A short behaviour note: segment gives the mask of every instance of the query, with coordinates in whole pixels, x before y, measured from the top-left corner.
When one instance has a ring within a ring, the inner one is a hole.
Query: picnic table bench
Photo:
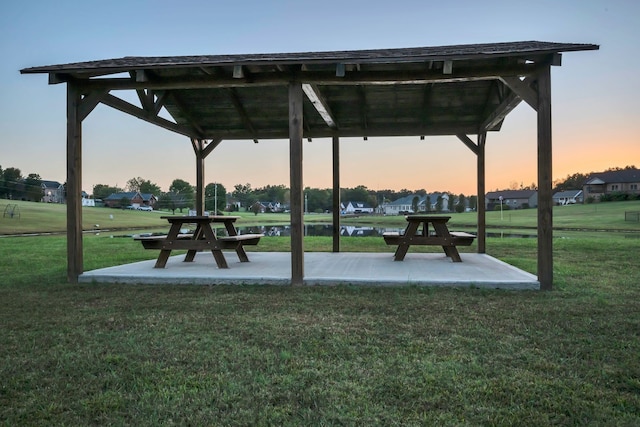
[[[140,235],[133,238],[140,241],[145,249],[158,249],[160,253],[154,267],[159,268],[165,267],[172,250],[188,250],[183,262],[193,262],[196,252],[204,250],[210,250],[219,268],[228,268],[222,249],[234,249],[241,262],[250,262],[243,246],[248,245],[257,245],[263,234],[238,234],[234,222],[240,217],[234,216],[164,216],[160,218],[168,220],[171,225],[168,235],[154,236],[146,236]],[[217,237],[211,226],[212,223],[223,223],[228,235]],[[197,224],[194,233],[179,233],[184,224]]]
[[[472,234],[463,232],[450,232],[446,224],[451,217],[447,216],[419,215],[406,215],[407,225],[404,233],[392,232],[387,232],[383,233],[383,237],[387,245],[398,245],[393,258],[396,261],[403,261],[411,245],[426,245],[441,246],[447,257],[451,258],[453,262],[462,262],[456,246],[468,246],[472,244],[476,236]],[[430,223],[433,228],[434,233],[430,233]],[[422,223],[422,228],[421,233],[417,231]]]

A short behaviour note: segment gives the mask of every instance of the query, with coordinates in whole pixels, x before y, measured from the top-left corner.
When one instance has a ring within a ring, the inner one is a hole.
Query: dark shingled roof
[[[129,56],[121,58],[82,62],[37,67],[22,69],[21,73],[34,73],[89,70],[94,69],[133,69],[150,67],[180,67],[191,66],[242,65],[316,63],[334,63],[338,61],[346,63],[396,63],[422,61],[455,60],[506,56],[534,54],[538,55],[543,54],[597,49],[597,45],[589,44],[561,43],[533,41],[456,45],[429,47],[364,50],[284,53],[180,56],[143,57]]]
[[[28,68],[21,73],[48,73],[50,83],[73,82],[87,98],[86,110],[90,111],[97,101],[172,131],[198,139],[233,140],[285,139],[289,137],[289,109],[288,86],[293,80],[302,83],[305,94],[303,105],[304,138],[476,134],[500,129],[505,116],[523,99],[530,103],[537,103],[534,86],[538,71],[550,65],[560,65],[560,52],[598,49],[598,45],[526,41],[520,42],[347,51],[156,57],[129,57]],[[139,107],[116,97],[121,90],[138,90]],[[162,106],[171,115],[171,121],[157,115]],[[513,85],[521,87],[518,96],[512,89]]]

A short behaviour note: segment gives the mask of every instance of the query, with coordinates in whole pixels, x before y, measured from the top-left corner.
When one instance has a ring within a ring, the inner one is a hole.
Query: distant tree
[[[128,197],[125,196],[120,199],[120,207],[123,209],[128,206],[130,205],[131,201]]]
[[[226,206],[226,189],[223,184],[217,183],[211,183],[207,184],[204,190],[205,196],[205,210],[217,212],[220,211],[224,211]],[[217,199],[217,206],[214,206],[216,202]]]
[[[320,211],[322,212],[332,210],[332,196],[333,192],[329,189],[321,189],[306,187],[304,190],[304,195],[306,198],[306,212],[313,212]]]
[[[448,204],[447,208],[449,212],[453,212],[455,208],[455,198],[453,194],[448,194],[449,196],[448,200]]]
[[[476,209],[477,211],[478,203],[478,197],[474,195],[473,195],[469,197],[469,208],[475,211]]]
[[[10,199],[18,198],[19,189],[22,179],[21,171],[17,168],[10,167],[5,169],[3,173],[3,197]]]
[[[179,209],[182,213],[182,209],[192,206],[195,200],[195,189],[187,182],[183,180],[179,179],[175,179],[172,183],[169,188],[169,192],[174,194],[173,198],[178,210]]]
[[[120,188],[103,184],[96,184],[93,188],[93,195],[94,199],[105,199],[112,194],[117,193],[124,191]]]
[[[186,208],[190,207],[193,200],[194,199],[188,200],[182,193],[169,192],[165,193],[162,193],[157,203],[158,208],[162,210],[170,210],[174,215],[177,208],[181,212]]]
[[[159,195],[161,194],[161,190],[159,186],[149,180],[146,180],[140,177],[135,177],[127,181],[127,187],[128,191],[135,192],[139,192],[143,194],[150,194]]]
[[[437,198],[435,210],[439,213],[442,212],[443,208],[443,204],[444,200],[441,194]]]
[[[466,207],[466,198],[464,194],[460,194],[458,197],[458,199],[457,203],[455,207],[455,211],[459,213],[464,212],[464,211]]]
[[[591,173],[587,174],[579,173],[575,173],[571,175],[567,175],[567,177],[562,180],[558,180],[554,182],[554,187],[552,191],[557,192],[578,189],[582,189],[584,183],[588,180]]]
[[[426,199],[425,204],[425,208],[426,212],[430,212],[431,210],[431,204],[432,206],[431,200],[431,196],[427,196]]]
[[[25,180],[25,195],[27,200],[38,202],[42,200],[43,196],[42,185],[42,181],[40,175],[34,173],[30,173]]]
[[[419,198],[418,196],[414,196],[412,199],[412,211],[415,213],[419,212],[418,211],[418,206]]]
[[[257,216],[262,210],[262,206],[260,202],[256,201],[250,207],[250,211],[252,212]]]
[[[142,181],[144,181],[143,178],[139,177],[135,178],[136,177],[129,179],[126,184],[126,187],[127,191],[132,192],[136,192],[140,191],[140,186]]]
[[[251,206],[257,199],[252,190],[251,186],[248,182],[247,184],[235,184],[234,189],[233,195],[238,201],[242,207],[247,208]]]

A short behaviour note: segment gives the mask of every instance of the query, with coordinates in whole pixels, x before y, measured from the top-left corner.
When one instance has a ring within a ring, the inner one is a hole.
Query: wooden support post
[[[196,156],[196,199],[195,201],[196,215],[203,216],[205,208],[204,182],[205,176],[205,166],[204,143],[203,139],[192,139],[192,142]]]
[[[537,270],[541,290],[551,290],[553,281],[553,232],[552,211],[553,207],[552,198],[552,126],[551,103],[551,85],[550,66],[546,66],[537,76],[538,100],[537,116],[538,134],[538,261]]]
[[[477,220],[478,224],[477,233],[477,253],[486,253],[486,216],[485,197],[486,191],[485,154],[486,132],[478,134],[477,155]]]
[[[67,275],[69,283],[77,283],[79,275],[83,273],[83,249],[82,226],[82,205],[81,201],[82,181],[82,122],[80,118],[79,107],[81,100],[81,94],[78,87],[70,81],[67,85],[67,175],[66,192],[67,214]]]
[[[333,190],[332,201],[333,223],[333,252],[340,252],[340,176],[340,167],[339,144],[339,137],[334,135],[332,142],[333,170]]]
[[[290,82],[288,91],[289,105],[289,128],[290,150],[290,173],[291,233],[291,282],[293,286],[303,285],[304,272],[304,249],[303,240],[304,236],[303,199],[303,164],[302,160],[303,154],[302,150],[303,132],[303,90],[300,82]]]

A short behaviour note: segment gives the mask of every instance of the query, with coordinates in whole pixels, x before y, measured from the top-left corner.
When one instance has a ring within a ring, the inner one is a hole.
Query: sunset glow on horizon
[[[91,13],[90,23],[85,18],[92,8],[89,4],[68,5],[28,0],[1,6],[2,96],[0,100],[0,167],[18,167],[24,176],[34,172],[46,180],[66,181],[66,85],[49,85],[45,75],[20,75],[18,71],[26,67],[132,56],[324,51],[485,43],[528,40],[599,44],[601,50],[563,53],[561,66],[552,67],[553,180],[560,180],[571,174],[595,172],[632,165],[640,167],[640,108],[636,99],[640,89],[637,75],[640,65],[636,43],[640,36],[636,21],[640,13],[640,2],[608,1],[555,2],[545,0],[522,21],[522,3],[464,1],[435,8],[430,2],[401,0],[390,10],[387,3],[368,2],[367,6],[331,0],[322,3],[301,1],[294,7],[288,2],[249,2],[219,5],[214,2],[188,1],[177,4],[161,1],[153,6],[115,1],[100,14]],[[363,185],[372,190],[403,189],[471,195],[477,192],[476,157],[457,137],[427,137],[422,141],[419,136],[390,138],[344,138],[340,140],[341,188]],[[179,178],[195,184],[195,157],[189,140],[100,104],[83,123],[83,187],[89,194],[96,183],[124,187],[130,178],[139,177],[152,181],[166,191],[173,180]],[[488,133],[486,148],[486,191],[537,184],[537,128],[535,111],[523,101],[504,121],[501,131]],[[289,185],[289,140],[261,140],[257,145],[250,141],[223,141],[206,160],[205,183],[220,182],[230,191],[234,185],[249,183],[254,189],[268,185]],[[332,188],[332,139],[304,140],[304,187]],[[309,16],[319,23],[331,21],[333,30],[321,36],[308,30]],[[205,20],[192,16],[195,9],[199,17],[216,16],[216,31],[192,31]],[[172,22],[172,32],[158,31],[157,23]],[[484,17],[501,25],[478,26]],[[129,11],[126,16],[118,12],[118,3]],[[459,31],[448,31],[453,19]]]

